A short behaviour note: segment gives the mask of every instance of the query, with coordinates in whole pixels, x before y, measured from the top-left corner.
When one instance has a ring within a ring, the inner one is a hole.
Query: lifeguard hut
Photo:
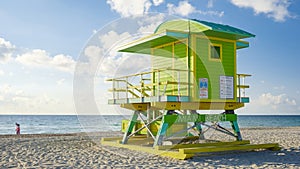
[[[277,149],[279,144],[267,144],[253,145],[243,139],[238,124],[235,110],[244,107],[245,103],[249,103],[249,99],[246,95],[244,90],[250,87],[244,83],[244,79],[250,75],[237,73],[237,50],[249,47],[249,43],[242,39],[255,37],[255,35],[231,26],[193,19],[177,19],[164,22],[158,26],[152,35],[137,40],[120,47],[119,52],[125,52],[150,55],[151,59],[151,67],[149,71],[121,77],[116,77],[107,80],[112,82],[113,86],[111,90],[113,97],[108,103],[114,105],[119,105],[123,108],[133,110],[131,119],[122,121],[123,138],[116,143],[108,139],[101,140],[103,144],[130,148],[134,145],[148,145],[147,152],[156,153],[181,159],[192,157],[195,153],[208,152],[264,148]],[[181,138],[180,140],[191,139],[203,139],[203,127],[208,127],[234,137],[236,141],[212,143],[175,145],[163,145],[169,140]],[[218,124],[213,126],[207,122],[230,122],[232,131]],[[203,114],[202,110],[220,110],[219,114]],[[140,147],[132,149],[145,150]],[[173,151],[164,151],[171,148]],[[149,145],[154,148],[149,149]]]

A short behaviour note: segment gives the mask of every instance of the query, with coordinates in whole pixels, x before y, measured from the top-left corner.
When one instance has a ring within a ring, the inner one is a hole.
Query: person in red
[[[20,135],[20,124],[16,123],[16,134],[19,135]]]

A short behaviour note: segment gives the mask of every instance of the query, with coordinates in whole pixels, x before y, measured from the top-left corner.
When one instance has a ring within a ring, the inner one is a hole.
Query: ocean
[[[129,119],[129,116],[106,115],[92,116],[63,115],[0,115],[0,134],[15,134],[15,122],[19,123],[21,128],[21,134],[60,134],[67,133],[88,132],[111,131],[121,131],[121,123],[122,119]],[[285,127],[300,126],[300,115],[238,115],[238,121],[240,128],[265,127]],[[224,127],[229,126],[227,123]]]

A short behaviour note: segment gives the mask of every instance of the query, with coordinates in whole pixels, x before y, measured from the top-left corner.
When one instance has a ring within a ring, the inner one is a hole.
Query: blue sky
[[[231,25],[253,33],[257,36],[249,40],[250,48],[239,50],[238,55],[238,72],[252,74],[253,76],[247,80],[251,87],[247,93],[251,98],[252,102],[237,112],[241,114],[300,114],[300,74],[300,59],[299,55],[300,21],[299,17],[300,5],[299,0],[226,0],[222,1],[212,0],[204,0],[200,1],[192,0],[134,0],[130,1],[108,0],[91,0],[87,1],[55,0],[5,0],[0,2],[0,114],[76,114],[73,96],[73,89],[74,69],[81,52],[86,52],[86,47],[97,33],[102,31],[107,33],[105,45],[112,45],[111,40],[129,36],[130,32],[117,32],[109,31],[110,26],[127,18],[133,18],[137,15],[141,15],[154,12],[153,17],[160,18],[159,12],[185,18],[193,18]],[[106,85],[101,78],[96,78],[95,95],[96,103],[101,102],[99,111],[109,109],[106,104]],[[155,27],[154,23],[143,21],[143,31],[152,31]],[[89,52],[96,52],[101,49],[95,48]],[[119,58],[110,62],[124,61]],[[156,23],[162,19],[155,19]]]

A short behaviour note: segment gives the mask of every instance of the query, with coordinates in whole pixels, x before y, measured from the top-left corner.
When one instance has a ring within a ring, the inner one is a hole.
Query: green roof
[[[241,41],[240,39],[254,37],[255,35],[245,31],[228,25],[224,25],[210,22],[197,20],[195,19],[191,20],[181,19],[175,19],[177,20],[172,20],[164,22],[157,27],[153,34],[147,37],[142,38],[126,44],[119,48],[119,52],[127,52],[136,53],[151,54],[151,49],[157,46],[172,42],[178,41],[179,40],[188,38],[189,33],[194,34],[199,34],[204,36],[215,37],[226,39],[237,40],[237,49],[245,48],[249,46],[249,43],[245,41]]]
[[[177,41],[181,39],[185,39],[188,38],[188,34],[185,33],[168,31],[167,30],[164,32],[153,34],[147,37],[142,38],[124,45],[119,48],[119,51],[122,52],[140,53],[145,54],[151,54],[151,49],[154,47],[164,44]]]
[[[228,25],[219,24],[205,21],[202,21],[194,19],[194,21],[198,22],[207,26],[210,27],[211,31],[219,32],[223,33],[232,34],[238,35],[238,37],[243,38],[251,37],[255,37],[255,35],[245,31],[238,28],[233,27]]]
[[[182,31],[186,32],[190,31],[192,33],[202,33],[206,35],[207,36],[219,37],[221,38],[238,40],[244,38],[255,37],[255,35],[240,29],[227,25],[219,24],[211,22],[203,21],[195,19],[190,20],[184,19],[176,19],[178,20],[173,20],[167,21],[158,26],[156,30],[155,29],[155,33],[160,32],[167,30]]]

